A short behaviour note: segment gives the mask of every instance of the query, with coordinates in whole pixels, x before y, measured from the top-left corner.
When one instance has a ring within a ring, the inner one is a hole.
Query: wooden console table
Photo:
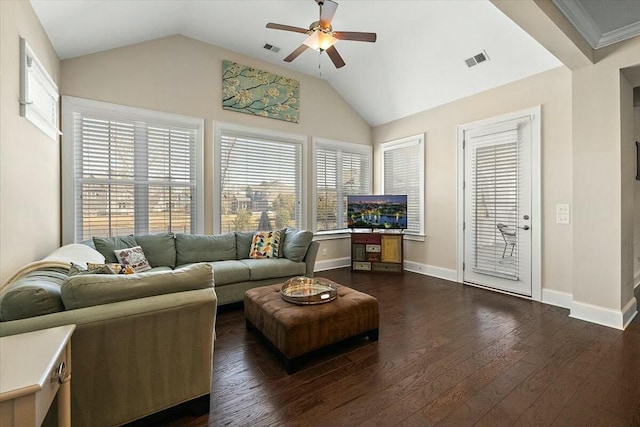
[[[352,271],[382,272],[393,273],[403,273],[403,234],[397,233],[393,233],[373,232],[369,233],[363,232],[353,232],[351,235],[351,265]]]
[[[0,425],[4,427],[40,426],[44,419],[54,398],[58,392],[58,426],[67,427],[71,426],[70,399],[71,356],[70,339],[76,325],[67,325],[58,327],[9,336],[0,338]]]

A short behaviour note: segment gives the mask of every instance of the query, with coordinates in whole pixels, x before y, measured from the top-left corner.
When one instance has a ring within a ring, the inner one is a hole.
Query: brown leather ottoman
[[[370,341],[378,341],[379,312],[377,299],[371,296],[342,285],[337,285],[338,298],[330,302],[316,305],[297,305],[284,301],[280,295],[281,285],[272,285],[249,290],[245,293],[244,306],[247,328],[258,330],[283,358],[286,371],[290,374],[297,370],[300,356],[346,339],[358,336],[368,336]]]

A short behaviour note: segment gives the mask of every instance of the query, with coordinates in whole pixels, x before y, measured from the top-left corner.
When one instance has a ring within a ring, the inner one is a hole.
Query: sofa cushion
[[[236,249],[235,234],[231,233],[219,235],[203,235],[187,234],[177,233],[175,242],[176,248],[176,265],[182,265],[191,263],[230,260],[234,260],[236,255]]]
[[[15,320],[64,311],[64,306],[62,302],[60,288],[62,283],[68,276],[68,271],[64,268],[45,268],[27,273],[15,281],[7,285],[0,293],[0,321],[6,321]]]
[[[214,273],[214,278],[216,286],[223,286],[229,284],[247,281],[250,281],[250,276],[249,267],[239,261],[233,260],[228,260],[226,261],[218,261],[210,263],[212,265]]]
[[[306,230],[300,230],[291,228],[287,228],[285,234],[282,245],[283,254],[288,259],[295,262],[301,262],[304,258],[313,238],[313,232]]]
[[[93,306],[134,299],[177,292],[201,289],[212,287],[214,283],[212,266],[206,263],[199,263],[175,270],[146,272],[129,275],[88,275],[68,277],[61,286],[61,295],[64,306],[67,310]]]
[[[250,275],[249,268],[244,264],[235,260],[227,260],[225,261],[219,261],[209,262],[213,269],[214,273],[214,281],[216,287],[237,283],[250,281]],[[182,268],[189,265],[195,265],[193,264],[185,264],[176,268]]]
[[[247,259],[238,261],[249,267],[250,273],[250,280],[254,281],[257,280],[304,275],[306,271],[306,264],[302,262],[295,262],[285,258],[271,258],[267,259]]]
[[[103,237],[93,237],[93,240],[96,250],[102,254],[105,258],[105,263],[119,263],[115,255],[114,251],[118,249],[123,249],[138,246],[136,239],[131,235],[127,236]]]
[[[169,232],[167,233],[135,236],[135,240],[141,247],[151,267],[166,266],[173,268],[176,266],[176,258],[175,237],[173,233]]]
[[[280,244],[280,231],[256,231],[252,240],[251,250],[250,248],[249,258],[255,259],[266,258],[277,258]]]
[[[236,240],[236,260],[248,259],[251,248],[254,232],[235,232]]]

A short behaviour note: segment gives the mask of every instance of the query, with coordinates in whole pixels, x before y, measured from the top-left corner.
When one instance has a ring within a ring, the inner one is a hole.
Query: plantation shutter
[[[57,141],[60,132],[58,131],[59,119],[58,111],[59,99],[58,89],[56,85],[36,56],[24,39],[20,37],[20,66],[21,70],[20,85],[20,114],[41,130],[50,138]]]
[[[195,189],[195,142],[196,134],[195,129],[148,125],[147,129],[148,147],[148,162],[140,162],[141,169],[148,164],[148,184],[142,185],[143,190],[148,188],[148,197],[141,200],[149,200],[149,233],[155,233],[170,230],[175,232],[194,233],[196,196]],[[142,211],[148,210],[142,205]]]
[[[480,273],[492,275],[517,281],[519,272],[518,257],[519,244],[505,245],[505,240],[517,239],[516,229],[519,216],[518,193],[518,183],[519,148],[517,127],[513,126],[487,134],[471,137],[471,145],[472,176],[470,189],[472,197],[472,246],[473,270]],[[505,226],[506,235],[504,238],[498,227],[499,223]]]
[[[422,171],[422,152],[420,145],[423,142],[419,141],[414,143],[400,144],[396,147],[384,150],[383,153],[383,184],[384,194],[389,195],[407,195],[407,231],[412,233],[421,234],[421,215],[422,185],[421,180],[423,176]]]
[[[74,117],[75,182],[76,242],[96,236],[107,236],[156,233],[169,231],[188,233],[196,232],[196,149],[197,127],[191,128],[111,117],[107,115],[76,113]]]
[[[285,227],[301,228],[302,224],[302,143],[281,141],[260,137],[236,134],[229,132],[222,132],[220,140],[221,208],[221,232],[279,229]]]
[[[351,144],[343,144],[346,148],[333,144],[318,143],[316,149],[316,190],[317,204],[316,223],[318,231],[338,230],[347,228],[347,195],[362,195],[369,194],[371,185],[370,181],[371,161],[370,151]]]
[[[318,231],[322,231],[338,229],[338,201],[342,198],[339,193],[338,176],[338,154],[336,150],[317,148],[316,155],[316,222]]]

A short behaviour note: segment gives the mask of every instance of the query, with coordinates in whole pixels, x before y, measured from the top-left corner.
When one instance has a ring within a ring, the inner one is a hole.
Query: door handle
[[[528,230],[531,228],[527,225],[526,225],[522,227],[516,227],[526,231],[527,230]]]

